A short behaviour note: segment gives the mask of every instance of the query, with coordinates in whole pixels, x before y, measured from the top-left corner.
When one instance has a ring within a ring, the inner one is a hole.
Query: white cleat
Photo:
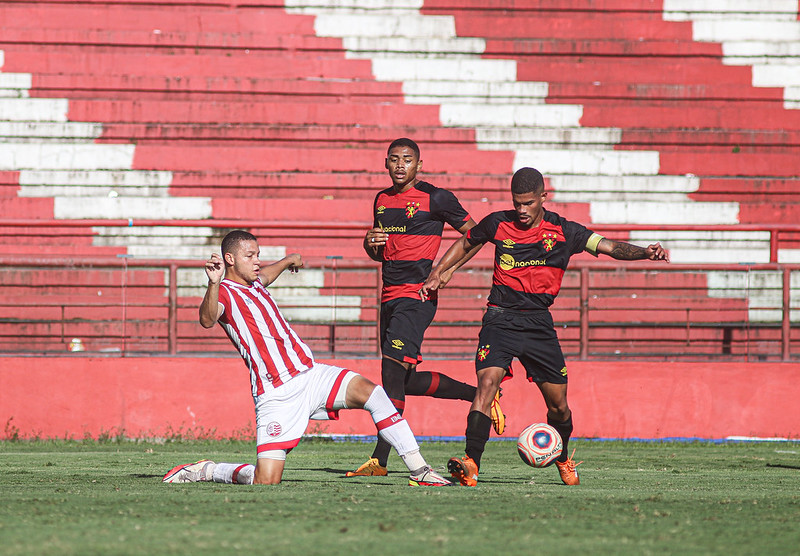
[[[215,464],[209,460],[201,460],[195,463],[179,465],[170,470],[163,478],[162,482],[167,483],[186,483],[212,480],[211,479],[208,467]]]
[[[409,486],[427,486],[431,487],[452,486],[452,483],[436,472],[429,466],[425,466],[419,473],[410,475],[409,480]]]

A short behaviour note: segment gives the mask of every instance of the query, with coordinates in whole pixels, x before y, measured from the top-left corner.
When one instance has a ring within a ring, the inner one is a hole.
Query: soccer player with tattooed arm
[[[207,460],[177,466],[164,475],[163,482],[176,483],[207,481],[244,484],[276,484],[281,482],[287,454],[298,444],[310,420],[336,420],[340,409],[364,409],[370,413],[380,436],[397,451],[410,472],[409,486],[450,486],[450,482],[430,468],[422,456],[415,438],[407,422],[400,416],[382,388],[351,370],[317,362],[308,346],[300,339],[283,316],[266,287],[285,271],[295,272],[305,264],[299,254],[292,254],[273,264],[261,266],[257,238],[247,231],[235,230],[226,235],[222,242],[221,255],[215,252],[205,263],[208,286],[199,311],[200,324],[207,329],[219,323],[242,357],[250,373],[251,390],[256,411],[257,465],[241,463],[217,463]]]
[[[419,146],[412,139],[400,138],[389,144],[385,163],[392,185],[377,194],[373,205],[373,226],[364,237],[363,248],[370,258],[382,264],[382,285],[380,315],[381,378],[383,387],[400,415],[405,411],[405,396],[426,396],[472,402],[476,393],[476,387],[454,379],[444,374],[430,370],[420,371],[416,368],[422,360],[421,347],[425,332],[435,315],[438,306],[435,294],[421,301],[418,292],[430,272],[439,249],[445,223],[462,234],[476,224],[452,192],[419,179],[418,174],[422,167]],[[390,445],[380,437],[371,457],[356,470],[347,472],[347,477],[386,476]],[[490,402],[491,421],[497,434],[502,434],[506,422],[497,398]],[[442,281],[446,281],[455,269],[441,274]]]
[[[483,318],[476,351],[477,393],[467,418],[465,457],[449,459],[447,466],[452,476],[465,486],[477,487],[478,473],[491,425],[490,406],[503,380],[512,376],[512,359],[517,358],[525,369],[529,381],[536,383],[543,397],[547,410],[547,422],[559,432],[563,442],[562,454],[556,463],[562,481],[568,485],[580,485],[576,463],[566,450],[573,430],[573,416],[567,401],[567,369],[549,309],[559,292],[563,276],[572,255],[585,251],[595,256],[602,254],[618,260],[641,260],[668,261],[668,254],[659,243],[643,247],[604,238],[578,223],[570,221],[542,207],[547,195],[542,174],[532,168],[521,168],[511,179],[512,210],[493,212],[468,231],[450,247],[419,291],[423,299],[432,295],[443,285],[442,276],[471,258],[488,242],[495,246],[493,279],[486,312]]]

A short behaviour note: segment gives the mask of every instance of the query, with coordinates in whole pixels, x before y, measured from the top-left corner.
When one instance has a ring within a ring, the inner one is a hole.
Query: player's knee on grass
[[[281,482],[285,461],[283,460],[268,458],[259,458],[256,465],[253,483],[269,485],[278,484]]]

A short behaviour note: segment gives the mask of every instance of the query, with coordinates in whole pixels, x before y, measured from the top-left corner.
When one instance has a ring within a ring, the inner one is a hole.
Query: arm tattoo
[[[648,252],[646,248],[640,247],[624,242],[615,242],[614,246],[609,254],[612,258],[620,260],[633,260],[648,259]]]

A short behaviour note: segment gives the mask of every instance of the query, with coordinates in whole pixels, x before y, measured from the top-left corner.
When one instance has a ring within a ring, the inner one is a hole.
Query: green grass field
[[[282,485],[268,487],[200,483],[168,486],[159,480],[174,465],[204,458],[233,462],[254,461],[252,443],[199,441],[170,443],[25,441],[0,443],[1,470],[0,475],[0,554],[366,554],[374,556],[400,554],[562,554],[800,554],[800,443],[634,443],[575,440],[583,485],[563,487],[554,468],[536,470],[523,465],[512,442],[492,442],[488,445],[478,488],[410,488],[400,458],[392,457],[389,477],[345,479],[342,474],[363,461],[371,449],[370,444],[305,440],[289,457]],[[424,443],[423,454],[442,471],[448,457],[462,454],[462,443]]]

